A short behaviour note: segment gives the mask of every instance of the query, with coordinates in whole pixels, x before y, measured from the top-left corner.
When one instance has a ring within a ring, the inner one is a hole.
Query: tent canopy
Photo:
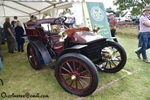
[[[0,17],[10,16],[8,17],[14,16],[18,16],[23,17],[33,15],[38,15],[44,12],[49,11],[54,8],[57,8],[58,9],[71,7],[71,2],[68,2],[64,0],[60,1],[61,0],[0,0]]]
[[[4,21],[5,23],[5,18],[6,16],[10,17],[10,18],[12,21],[14,16],[18,16],[19,21],[21,22],[25,22],[29,20],[29,16],[34,15],[35,15],[39,18],[42,18],[42,15],[43,13],[48,11],[51,12],[52,17],[57,17],[58,9],[67,8],[72,7],[72,2],[68,2],[68,0],[0,0],[0,26],[3,26]]]

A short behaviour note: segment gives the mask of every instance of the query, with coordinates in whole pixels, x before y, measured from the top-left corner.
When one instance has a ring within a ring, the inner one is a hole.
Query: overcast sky
[[[103,3],[105,8],[105,9],[110,7],[114,10],[116,10],[116,6],[113,5],[113,0],[98,0],[98,1]]]
[[[110,7],[114,10],[116,10],[116,6],[113,5],[113,0],[92,0],[94,2],[102,2],[104,5],[105,9]],[[91,3],[91,0],[85,0],[86,1],[90,1]]]

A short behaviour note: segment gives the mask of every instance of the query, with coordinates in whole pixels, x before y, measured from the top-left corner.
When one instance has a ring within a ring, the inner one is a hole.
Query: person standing
[[[36,16],[32,15],[31,14],[30,19],[28,22],[33,22],[33,21],[35,17]]]
[[[21,22],[19,21],[17,16],[14,16],[14,20],[11,21],[11,24],[13,31],[14,36],[16,37],[16,36],[15,29],[16,25],[15,27],[16,22],[20,23]],[[18,45],[16,41],[16,39],[15,37],[15,50],[19,49],[18,48]],[[22,24],[20,24],[20,25],[21,25]]]
[[[14,47],[15,41],[14,34],[13,34],[10,22],[10,18],[8,17],[6,17],[5,22],[3,25],[4,30],[7,41],[8,47],[8,52],[12,54],[14,53]]]
[[[24,30],[20,24],[18,23],[20,22],[16,22],[15,32],[16,34],[16,39],[18,46],[18,52],[20,52],[20,53],[24,52],[23,46],[25,41],[24,42],[24,38],[22,38],[24,35]]]
[[[14,29],[15,27],[15,23],[18,22],[20,23],[20,21],[19,21],[17,16],[14,16],[14,20],[11,21],[11,24]]]
[[[38,19],[35,15],[32,21],[35,22],[36,22],[37,18]]]
[[[3,37],[2,36],[2,29],[0,25],[0,57],[1,61],[3,61],[3,57],[2,52],[1,45]]]
[[[150,61],[148,59],[146,52],[147,49],[150,48],[150,6],[146,6],[143,10],[143,15],[140,17],[139,22],[140,30],[139,31],[138,38],[139,42],[138,40],[138,47],[141,49],[136,50],[135,53],[136,53],[138,58],[141,59],[140,54],[142,54],[143,60],[144,62],[149,63],[150,63]]]
[[[116,31],[116,27],[117,21],[118,20],[114,19],[114,14],[112,13],[110,13],[108,17],[109,17],[108,20],[110,28],[111,34],[111,36],[115,39],[112,39],[116,42],[118,42],[117,38],[115,37]]]
[[[76,20],[75,17],[71,18],[70,24],[71,23],[72,23],[74,27],[75,25],[76,27]]]

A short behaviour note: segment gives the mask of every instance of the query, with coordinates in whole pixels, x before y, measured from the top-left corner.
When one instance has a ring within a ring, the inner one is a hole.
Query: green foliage
[[[115,11],[110,7],[106,9],[106,12],[110,13],[114,13]]]
[[[117,9],[121,11],[130,10],[131,10],[131,15],[137,15],[141,14],[141,13],[143,9],[146,5],[150,4],[150,0],[113,0],[113,4],[119,7]]]
[[[125,11],[125,13],[118,10],[119,11],[115,11],[110,7],[106,9],[106,12],[109,13],[113,13],[117,16],[115,17],[119,17],[121,13],[122,17],[121,15],[122,18],[126,13]]]
[[[46,12],[43,14],[43,18],[45,18],[47,16],[51,16],[51,14],[48,10],[48,12]]]
[[[63,9],[63,10],[59,15],[59,16],[63,16],[68,13],[69,14],[71,14],[71,10],[68,8],[67,8]]]
[[[115,13],[116,17],[117,17],[121,16],[119,15],[123,13],[120,11],[116,11]]]

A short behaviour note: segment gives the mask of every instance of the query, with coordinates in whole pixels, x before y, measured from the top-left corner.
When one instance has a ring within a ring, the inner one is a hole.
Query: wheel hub
[[[29,57],[30,58],[32,58],[31,54]]]
[[[71,80],[76,80],[76,76],[74,75],[72,75],[71,78]]]
[[[107,60],[107,61],[111,60],[113,54],[113,50],[112,52],[109,48],[106,48],[102,50],[102,58],[103,60]]]

